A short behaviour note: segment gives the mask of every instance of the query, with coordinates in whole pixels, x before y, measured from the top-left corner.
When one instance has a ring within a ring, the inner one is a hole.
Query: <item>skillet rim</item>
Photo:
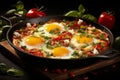
[[[98,23],[88,20],[80,18],[72,17],[65,16],[59,15],[48,15],[50,16],[46,16],[34,18],[25,18],[25,20],[23,20],[23,22],[16,23],[16,24],[9,28],[9,30],[8,30],[6,35],[8,43],[16,50],[25,54],[26,55],[32,56],[38,58],[46,59],[51,60],[62,60],[63,61],[70,60],[74,61],[72,60],[83,60],[81,59],[85,60],[83,59],[95,58],[93,57],[98,56],[96,55],[91,57],[84,58],[80,58],[66,59],[58,59],[54,58],[56,59],[52,58],[49,58],[36,56],[28,53],[28,52],[23,51],[17,47],[13,44],[11,38],[10,40],[11,36],[10,33],[14,34],[13,33],[14,28],[15,30],[14,26],[15,28],[16,26],[24,23],[25,25],[25,23],[30,21],[33,20],[33,21],[37,19],[39,20],[40,18],[41,20],[47,18],[48,19],[49,17],[49,19],[53,18],[57,19],[61,18],[59,19],[73,19],[73,20],[77,19],[81,19],[86,22],[86,20],[88,24],[88,22],[92,24],[92,25],[96,25],[99,26],[105,30],[105,32],[106,30],[109,35],[110,40],[110,44],[109,48],[101,53],[100,54],[104,55],[104,53],[110,49],[111,49],[112,46],[114,41],[114,37],[111,31],[109,31],[111,30],[106,27]]]

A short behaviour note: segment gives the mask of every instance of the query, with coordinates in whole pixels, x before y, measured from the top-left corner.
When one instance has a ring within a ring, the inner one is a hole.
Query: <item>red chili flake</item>
[[[75,77],[75,73],[74,72],[70,72],[69,71],[68,76],[73,77]]]
[[[98,75],[98,73],[96,72],[91,72],[91,74],[95,76],[96,75]]]
[[[88,80],[90,78],[88,77],[84,77],[84,80]]]
[[[48,70],[48,68],[45,68],[44,71],[47,72]]]
[[[63,73],[61,69],[56,69],[55,72],[59,74]]]
[[[63,71],[64,73],[68,72],[68,69],[63,69]]]
[[[57,69],[52,69],[50,70],[49,71],[53,73],[60,74],[67,73],[68,71],[69,70],[65,69],[55,68]],[[48,71],[48,70],[47,70],[47,71]]]
[[[116,65],[112,65],[112,68],[116,68]]]

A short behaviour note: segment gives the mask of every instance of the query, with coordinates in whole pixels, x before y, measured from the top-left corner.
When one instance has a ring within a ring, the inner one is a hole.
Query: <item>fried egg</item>
[[[23,38],[20,43],[21,46],[25,46],[28,50],[36,48],[39,49],[41,45],[42,46],[44,43],[44,39],[41,37],[31,36],[27,36]]]
[[[65,30],[65,29],[62,23],[54,22],[52,23],[47,23],[43,25],[39,28],[38,27],[38,31],[39,35],[51,37],[55,37],[59,34]],[[35,34],[36,34],[36,33],[35,32]]]
[[[64,20],[59,21],[59,22],[55,20],[56,21],[49,21],[41,25],[41,24],[36,25],[27,23],[27,27],[26,28],[19,31],[20,30],[17,30],[14,32],[13,43],[20,48],[25,51],[31,52],[31,48],[32,50],[36,50],[41,53],[45,55],[44,57],[55,59],[68,59],[75,58],[86,57],[92,54],[100,54],[98,53],[102,51],[105,49],[100,49],[97,47],[100,43],[100,46],[106,47],[105,48],[109,46],[103,44],[105,43],[108,44],[110,43],[109,39],[108,34],[99,29],[98,29],[94,26],[90,25],[92,24],[82,23],[85,21],[81,20],[78,20],[77,23],[76,23],[76,19],[75,21],[62,21]],[[77,24],[77,27],[80,27],[78,28],[74,28],[72,27],[76,27],[76,25]],[[27,32],[27,37],[26,35]],[[39,56],[38,54],[37,56]],[[23,37],[24,36],[26,37]],[[32,53],[33,55],[33,52]]]
[[[56,58],[66,59],[70,59],[71,58],[73,53],[74,53],[74,50],[70,47],[58,46],[60,47],[56,47],[52,49],[49,49],[44,47],[43,50],[47,52],[45,53],[48,53],[50,56],[50,58],[54,58],[58,59]]]
[[[66,59],[70,59],[71,58],[74,51],[72,48],[68,47],[57,47],[53,49],[52,48],[51,54],[54,56],[51,58],[57,58]]]
[[[77,49],[91,50],[93,48],[93,44],[101,43],[100,42],[100,40],[91,36],[85,35],[74,35],[70,42],[71,45]]]

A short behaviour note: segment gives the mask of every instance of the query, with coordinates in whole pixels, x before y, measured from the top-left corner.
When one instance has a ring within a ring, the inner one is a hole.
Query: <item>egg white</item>
[[[43,25],[37,29],[38,31],[34,33],[34,35],[38,35],[51,37],[57,37],[58,34],[51,34],[50,32],[46,31],[45,27],[50,23],[47,23]],[[61,30],[60,33],[61,33],[66,30],[65,29],[65,28],[63,24],[62,23],[54,22],[50,24],[55,24],[59,26],[60,26]]]
[[[81,47],[83,50],[83,46],[85,50],[92,50],[93,48],[93,44],[97,44],[100,43],[100,40],[96,38],[92,37],[92,41],[89,43],[81,43],[77,42],[76,38],[74,37],[76,36],[73,36],[70,42],[70,46],[71,45],[75,48],[81,50]]]
[[[31,49],[40,49],[43,44],[31,45],[26,44],[26,42],[25,42],[27,37],[29,36],[25,37],[22,39],[21,38],[20,44],[21,46],[25,46],[26,48],[26,49],[30,50]]]
[[[75,50],[70,47],[64,47],[67,48],[69,51],[68,55],[62,56],[52,56],[52,53],[52,49],[48,49],[45,45],[43,47],[42,45],[42,50],[46,52],[47,54],[51,55],[50,57],[49,55],[49,58],[60,59],[69,59],[73,57],[72,54],[73,54]]]

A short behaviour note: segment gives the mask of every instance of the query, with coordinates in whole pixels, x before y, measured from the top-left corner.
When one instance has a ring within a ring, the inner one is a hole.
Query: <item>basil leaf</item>
[[[23,76],[24,75],[23,71],[18,69],[12,68],[11,68],[7,70],[7,74],[11,76],[18,77]]]
[[[17,11],[15,10],[17,9],[12,9],[8,10],[5,14],[11,14]]]
[[[76,10],[72,10],[68,12],[64,15],[66,16],[77,17],[79,17],[79,12]]]
[[[65,16],[70,16],[80,18],[86,19],[90,20],[94,22],[97,22],[97,18],[94,16],[90,14],[84,14],[86,10],[85,9],[83,5],[81,3],[78,7],[78,10],[72,10],[65,14]]]
[[[120,36],[117,36],[115,39],[115,44],[118,46],[120,46]]]
[[[16,12],[18,15],[19,16],[25,15],[27,12],[27,10],[25,9],[21,10],[20,10]]]
[[[78,18],[82,18],[83,14],[82,12],[78,12]]]
[[[87,19],[93,21],[93,22],[97,22],[97,18],[94,16],[90,14],[84,14],[82,17],[83,19]]]
[[[1,28],[5,25],[9,23],[5,20],[0,20],[0,28]]]
[[[4,63],[0,63],[0,74],[6,74],[7,69],[8,71],[8,66]]]
[[[18,1],[16,4],[16,9],[19,10],[23,10],[24,9],[24,5],[22,1]]]
[[[83,14],[85,11],[85,9],[83,5],[81,3],[78,7],[78,11]]]

